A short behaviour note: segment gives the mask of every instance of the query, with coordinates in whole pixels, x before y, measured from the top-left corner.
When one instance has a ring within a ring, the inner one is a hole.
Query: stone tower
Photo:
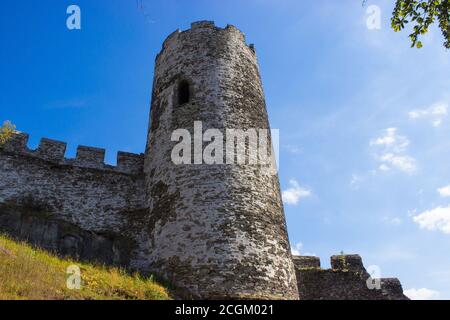
[[[203,131],[210,129],[268,129],[269,125],[257,59],[252,45],[247,45],[243,34],[236,27],[217,28],[213,22],[202,21],[191,24],[191,29],[181,32],[177,30],[166,39],[156,61],[153,88],[149,132],[145,157],[145,170],[150,222],[149,229],[149,263],[154,270],[185,291],[185,295],[196,298],[249,298],[298,299],[298,292],[280,193],[278,175],[264,168],[252,165],[212,164],[175,164],[171,158],[172,151],[177,142],[170,139],[175,129],[186,129],[192,133],[194,129],[194,121],[202,121]],[[192,158],[199,153],[197,147],[193,147]]]

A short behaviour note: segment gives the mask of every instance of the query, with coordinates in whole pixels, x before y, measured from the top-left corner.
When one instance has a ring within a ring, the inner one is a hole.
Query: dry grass
[[[66,300],[70,299],[81,300],[120,300],[127,299],[150,300],[163,300],[170,299],[166,289],[151,279],[145,279],[137,274],[131,276],[118,268],[108,268],[79,262],[68,259],[61,259],[42,250],[36,249],[24,243],[19,243],[0,234],[0,300],[18,300],[26,299],[33,300]],[[69,290],[66,284],[70,274],[67,274],[67,266],[78,265],[81,271],[81,289]]]

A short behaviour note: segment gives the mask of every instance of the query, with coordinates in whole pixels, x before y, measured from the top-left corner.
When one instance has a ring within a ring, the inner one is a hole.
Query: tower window
[[[188,82],[184,80],[180,82],[178,88],[178,104],[181,105],[182,105],[189,102],[190,100],[190,86]]]

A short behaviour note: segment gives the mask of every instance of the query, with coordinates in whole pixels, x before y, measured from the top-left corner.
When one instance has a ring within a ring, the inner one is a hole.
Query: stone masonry
[[[246,44],[243,34],[233,26],[218,28],[211,22],[196,22],[189,31],[177,31],[169,36],[156,60],[152,101],[151,124],[146,153],[145,170],[150,214],[153,220],[149,226],[151,242],[150,264],[159,272],[197,296],[243,298],[297,298],[298,296],[277,175],[272,174],[266,169],[248,165],[203,164],[189,165],[174,165],[171,160],[171,151],[176,142],[170,141],[171,133],[178,128],[185,128],[192,132],[194,121],[202,121],[204,131],[211,128],[223,131],[227,128],[245,129],[256,128],[268,129],[269,125],[257,60],[254,50]],[[177,88],[182,81],[189,83],[191,98],[189,103],[178,105]]]
[[[294,299],[303,298],[307,299],[364,298],[404,298],[398,280],[383,280],[386,294],[371,295],[359,287],[362,280],[354,275],[339,273],[318,269],[321,263],[313,258],[298,257],[292,258],[281,197],[278,176],[265,165],[235,164],[175,164],[171,159],[171,153],[177,142],[171,139],[173,131],[183,128],[193,134],[195,121],[201,121],[203,133],[209,129],[270,129],[257,59],[253,45],[247,45],[244,34],[233,26],[216,27],[213,22],[201,21],[192,24],[190,30],[173,32],[165,41],[155,63],[149,130],[145,154],[118,153],[116,167],[104,164],[105,149],[80,146],[74,159],[65,158],[66,143],[43,138],[35,151],[27,148],[28,134],[18,133],[5,145],[0,148],[0,231],[60,254],[156,274],[170,282],[182,297],[212,299]],[[338,281],[343,290],[326,293],[333,281]],[[194,147],[192,154],[194,159],[203,152]],[[353,295],[344,294],[348,290],[355,290]]]
[[[359,255],[336,255],[331,257],[331,269],[321,269],[319,258],[312,256],[294,256],[293,259],[295,266],[300,297],[305,300],[409,300],[403,293],[403,290],[399,280],[395,278],[372,279],[366,270]]]

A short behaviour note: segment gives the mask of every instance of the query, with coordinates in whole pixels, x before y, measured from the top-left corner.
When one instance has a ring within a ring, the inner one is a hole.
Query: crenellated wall
[[[117,166],[106,165],[104,161],[105,155],[105,149],[85,146],[78,146],[75,159],[69,159],[65,158],[65,154],[67,145],[66,143],[46,138],[42,138],[38,147],[36,150],[30,150],[27,146],[29,135],[25,133],[18,132],[3,148],[4,151],[44,160],[63,165],[70,165],[83,168],[89,168],[112,171],[131,174],[143,174],[144,158],[144,154],[135,154],[119,151],[117,155]]]
[[[48,249],[77,256],[84,259],[95,260],[112,264],[132,265],[137,254],[132,251],[138,246],[136,236],[143,227],[139,224],[144,218],[139,216],[144,212],[145,200],[143,170],[143,155],[118,152],[117,167],[104,164],[105,149],[79,146],[75,160],[64,158],[66,143],[43,138],[35,151],[27,148],[28,134],[18,133],[5,145],[0,150],[0,229],[20,238],[23,238]]]
[[[27,148],[28,134],[18,133],[5,145],[0,147],[0,230],[57,253],[158,274],[168,280],[187,298],[225,299],[299,299],[330,299],[405,299],[398,279],[382,279],[382,289],[377,291],[369,290],[366,284],[368,275],[359,256],[334,256],[331,261],[332,269],[320,269],[320,260],[314,257],[292,257],[289,242],[278,176],[267,166],[211,164],[177,165],[171,161],[171,152],[176,142],[171,139],[174,129],[186,129],[192,133],[194,121],[201,121],[204,129],[270,129],[261,79],[254,46],[247,44],[243,33],[234,26],[218,27],[211,21],[193,22],[189,30],[173,32],[165,41],[156,59],[149,130],[145,155],[117,152],[117,166],[104,164],[105,150],[79,145],[75,159],[65,158],[66,143],[44,138],[35,151]],[[180,87],[188,82],[189,101],[180,100]],[[202,156],[195,148],[193,154]]]
[[[293,259],[295,266],[300,298],[304,300],[409,300],[404,294],[400,281],[394,278],[371,279],[363,264],[361,257],[358,255],[335,255],[330,258],[331,264],[331,269],[322,269],[320,266],[320,258],[312,256],[294,256]],[[376,281],[380,281],[378,286]]]

